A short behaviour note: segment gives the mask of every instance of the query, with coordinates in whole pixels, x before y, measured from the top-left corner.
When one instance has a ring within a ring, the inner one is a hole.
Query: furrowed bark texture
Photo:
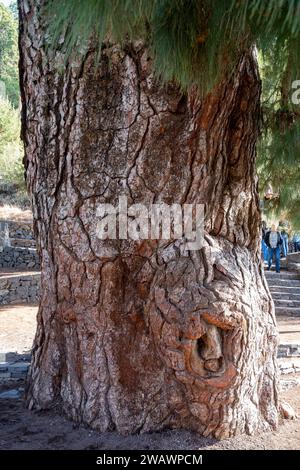
[[[21,20],[21,77],[23,101],[23,137],[25,145],[28,186],[32,196],[35,225],[42,262],[42,295],[27,394],[29,408],[46,408],[59,402],[68,416],[102,431],[116,429],[123,433],[184,427],[218,438],[245,432],[252,433],[276,427],[278,419],[276,356],[277,335],[273,307],[261,266],[259,241],[260,221],[255,172],[255,144],[258,132],[260,86],[255,59],[251,53],[240,58],[234,76],[201,101],[194,91],[185,97],[173,84],[161,86],[154,80],[151,61],[145,46],[139,42],[122,47],[108,42],[103,46],[99,64],[92,49],[57,72],[57,64],[64,61],[58,50],[55,55],[44,48],[45,35],[39,15],[40,1],[20,1]],[[199,251],[182,252],[182,240],[100,240],[96,235],[96,209],[103,201],[117,206],[119,195],[127,195],[129,203],[205,203],[205,243]]]

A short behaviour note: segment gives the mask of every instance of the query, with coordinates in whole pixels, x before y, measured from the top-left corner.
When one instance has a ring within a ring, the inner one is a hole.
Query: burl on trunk
[[[103,45],[99,62],[92,46],[78,58],[69,60],[66,66],[59,50],[54,53],[45,47],[45,33],[39,14],[40,1],[21,1],[21,71],[23,128],[28,186],[32,197],[35,226],[42,263],[42,292],[27,397],[29,407],[44,408],[59,403],[68,416],[102,431],[113,429],[126,433],[183,427],[197,431],[206,436],[222,437],[265,430],[276,427],[278,419],[276,356],[277,337],[273,306],[260,262],[260,220],[255,171],[255,144],[258,132],[260,85],[255,58],[251,52],[240,57],[234,76],[221,84],[203,100],[193,90],[185,96],[174,84],[163,85],[154,79],[151,60],[144,43],[129,43],[124,47],[108,42]],[[119,195],[127,195],[129,203],[205,204],[205,240],[199,251],[181,252],[182,240],[100,240],[96,235],[96,208],[103,202],[117,205]]]

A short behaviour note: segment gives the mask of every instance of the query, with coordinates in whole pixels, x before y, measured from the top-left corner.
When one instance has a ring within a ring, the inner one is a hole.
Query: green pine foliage
[[[298,73],[300,69],[299,51],[289,46],[299,43],[300,33],[300,0],[50,0],[45,3],[50,20],[51,41],[56,46],[61,44],[62,34],[64,38],[63,44],[67,52],[74,51],[76,45],[86,43],[92,35],[97,37],[99,46],[107,34],[118,41],[143,37],[148,43],[154,58],[157,73],[166,80],[175,79],[184,89],[195,83],[205,92],[216,82],[223,73],[233,71],[240,50],[254,43],[264,51],[285,47],[289,56],[291,70]]]

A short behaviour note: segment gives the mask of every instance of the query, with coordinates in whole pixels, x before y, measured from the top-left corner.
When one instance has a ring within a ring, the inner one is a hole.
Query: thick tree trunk
[[[59,52],[54,56],[44,47],[44,32],[38,14],[39,1],[21,1],[21,77],[23,100],[23,135],[25,144],[28,186],[32,195],[35,224],[42,261],[42,295],[27,395],[29,407],[45,408],[59,403],[70,418],[101,430],[116,429],[123,433],[156,430],[166,427],[185,427],[210,436],[223,437],[275,428],[278,420],[276,361],[277,334],[272,302],[261,267],[259,242],[260,218],[255,175],[255,146],[258,130],[260,86],[255,59],[251,53],[241,57],[234,76],[201,101],[193,90],[187,97],[171,84],[163,87],[154,80],[147,50],[142,43],[129,44],[124,48],[108,43],[103,46],[99,64],[91,47],[80,60],[69,61],[64,71],[56,72],[61,58]],[[182,241],[162,240],[100,240],[96,235],[96,209],[102,201],[117,205],[119,196],[126,194],[130,203],[205,203],[205,242],[200,251],[180,251]]]

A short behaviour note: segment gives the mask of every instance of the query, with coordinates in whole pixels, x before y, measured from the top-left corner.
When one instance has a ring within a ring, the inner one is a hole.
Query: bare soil
[[[36,318],[38,307],[37,305],[19,304],[14,305],[4,305],[0,306],[0,353],[16,353],[21,354],[29,352],[31,349],[36,329]]]
[[[136,449],[143,450],[147,449],[154,450],[194,450],[201,449],[236,450],[241,449],[252,450],[281,449],[300,450],[300,422],[299,418],[282,422],[278,430],[253,436],[242,436],[221,441],[204,438],[197,434],[184,430],[166,430],[161,432],[140,434],[131,436],[122,436],[116,432],[99,433],[67,420],[58,410],[40,411],[30,411],[26,409],[22,399],[0,399],[0,449],[26,450],[49,449],[84,449],[115,450]],[[282,398],[290,403],[300,416],[300,387],[297,387],[282,394]],[[20,381],[16,383],[5,384],[5,388],[23,387],[24,383]]]
[[[278,328],[280,335],[281,343],[295,342],[296,343],[300,344],[300,318],[298,317],[283,316],[278,318],[277,317],[277,322]]]

